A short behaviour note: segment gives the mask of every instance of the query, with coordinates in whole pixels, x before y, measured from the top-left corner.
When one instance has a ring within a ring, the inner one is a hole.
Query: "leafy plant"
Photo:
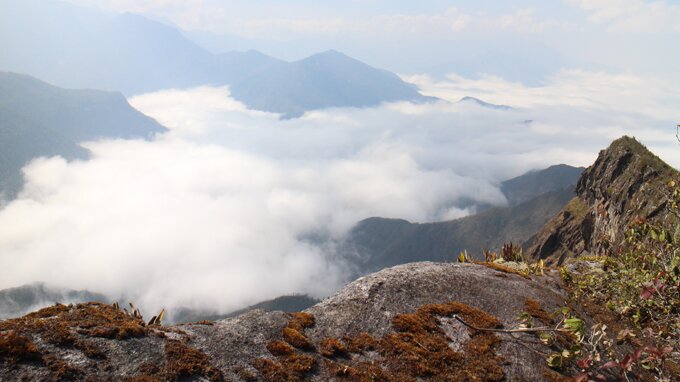
[[[501,251],[501,258],[506,261],[520,262],[524,262],[524,257],[523,248],[511,242],[509,243],[503,244]]]
[[[613,246],[606,256],[594,259],[602,264],[601,270],[597,268],[580,274],[570,274],[565,268],[559,272],[565,284],[573,286],[576,299],[587,298],[605,306],[623,318],[631,321],[635,329],[648,333],[647,338],[654,346],[639,346],[636,351],[621,359],[607,362],[600,368],[607,369],[618,368],[622,379],[627,378],[627,373],[638,366],[651,371],[661,376],[664,368],[664,359],[671,358],[677,363],[679,354],[673,352],[680,344],[680,189],[675,181],[667,182],[667,197],[659,207],[654,218],[637,217],[625,232],[625,240],[618,246]],[[618,333],[621,341],[636,336],[632,329]]]

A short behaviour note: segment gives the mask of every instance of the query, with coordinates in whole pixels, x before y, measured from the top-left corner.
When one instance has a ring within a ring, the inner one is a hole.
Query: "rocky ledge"
[[[547,368],[545,356],[552,351],[532,333],[508,333],[492,331],[519,327],[522,312],[539,326],[555,324],[549,313],[567,303],[554,271],[543,276],[522,276],[502,267],[491,268],[483,265],[421,262],[393,267],[359,279],[325,300],[301,313],[266,312],[257,310],[229,319],[172,326],[147,325],[141,320],[109,305],[93,303],[66,306],[56,305],[19,318],[0,322],[0,380],[96,380],[159,381],[164,380],[263,381],[328,380],[368,381],[374,380],[393,381],[437,380],[468,381],[561,380],[562,376]]]

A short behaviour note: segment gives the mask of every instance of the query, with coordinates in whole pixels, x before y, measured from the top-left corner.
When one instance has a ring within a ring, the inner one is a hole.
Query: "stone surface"
[[[363,277],[306,311],[315,318],[315,324],[308,328],[300,327],[300,331],[313,345],[316,350],[295,351],[314,360],[314,368],[303,376],[308,380],[324,381],[332,379],[325,358],[318,351],[322,339],[341,338],[365,332],[377,339],[395,332],[392,322],[395,315],[414,312],[423,305],[459,302],[497,317],[506,329],[518,326],[518,315],[525,310],[525,299],[535,299],[548,313],[565,303],[555,275],[527,278],[474,264],[461,264],[424,262],[398,266]],[[257,359],[277,359],[266,347],[271,341],[286,339],[282,336],[282,328],[293,325],[290,313],[254,310],[236,317],[218,321],[162,327],[147,327],[145,335],[125,340],[89,337],[78,333],[79,327],[71,325],[68,329],[79,338],[95,345],[105,354],[104,358],[90,358],[74,347],[48,344],[45,333],[32,332],[26,334],[42,353],[61,360],[79,371],[75,379],[116,380],[143,376],[155,366],[158,370],[150,374],[163,376],[170,359],[165,349],[172,340],[178,340],[206,356],[211,366],[219,370],[225,380],[262,380],[262,374],[254,366]],[[493,353],[501,357],[506,380],[541,380],[545,367],[545,358],[534,351],[549,351],[528,334],[511,336],[499,334],[500,344]],[[54,373],[44,363],[32,361],[13,362],[0,351],[0,380],[54,380]],[[443,317],[437,322],[453,350],[460,352],[469,341],[472,332],[455,319]],[[377,365],[384,365],[388,362],[378,351],[361,353],[334,361],[355,365],[360,362],[373,362]],[[202,375],[200,371],[193,375],[185,375],[186,380],[208,380],[209,374]],[[6,337],[8,324],[11,320],[0,323],[0,334]],[[97,305],[106,312],[114,308],[104,305]],[[55,320],[48,317],[40,320]]]

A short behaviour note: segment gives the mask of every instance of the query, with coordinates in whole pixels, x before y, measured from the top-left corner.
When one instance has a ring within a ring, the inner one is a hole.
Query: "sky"
[[[275,0],[246,1],[204,0],[70,0],[74,2],[117,12],[127,11],[140,13],[175,24],[187,31],[202,32],[210,34],[191,34],[196,40],[217,51],[236,49],[256,48],[284,59],[298,59],[318,51],[334,48],[368,63],[404,74],[428,73],[442,75],[458,69],[473,73],[476,68],[485,69],[489,55],[507,60],[509,65],[525,66],[542,74],[551,74],[560,69],[604,69],[622,72],[660,73],[677,76],[676,69],[680,64],[680,49],[672,49],[680,39],[680,0],[647,1],[643,0],[451,1],[434,0],[420,1],[365,0],[327,1],[296,0],[283,2]],[[517,79],[530,82],[530,76],[517,74]],[[511,75],[509,68],[502,74]]]
[[[59,157],[37,158],[24,168],[26,184],[18,198],[0,207],[0,289],[37,281],[129,298],[149,312],[165,308],[189,307],[227,312],[284,294],[305,293],[321,298],[343,286],[350,271],[334,247],[358,221],[375,215],[420,222],[449,220],[475,213],[469,202],[504,206],[506,202],[498,187],[501,181],[558,163],[588,167],[611,141],[623,135],[634,135],[668,163],[680,168],[680,144],[675,137],[675,125],[680,122],[680,89],[677,71],[680,60],[680,3],[676,1],[607,0],[603,1],[355,1],[70,0],[76,3],[115,12],[136,12],[180,26],[188,36],[215,49],[256,48],[289,60],[334,48],[379,67],[392,70],[440,101],[424,104],[397,102],[364,109],[340,108],[308,112],[300,119],[280,120],[278,115],[251,110],[230,97],[229,88],[204,86],[191,89],[167,89],[130,98],[129,103],[171,130],[150,140],[104,140],[83,143],[92,153],[92,159],[69,162]],[[512,109],[494,110],[458,100],[468,95]]]

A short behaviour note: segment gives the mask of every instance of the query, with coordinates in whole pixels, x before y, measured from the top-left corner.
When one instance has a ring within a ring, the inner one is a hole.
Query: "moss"
[[[527,313],[532,317],[537,319],[546,325],[550,325],[554,324],[552,317],[543,309],[538,301],[531,299],[526,299],[524,303],[525,308]]]
[[[392,381],[399,382],[409,380],[411,380],[403,377],[397,379],[397,376],[386,371],[376,364],[368,362],[361,362],[355,367],[350,366],[329,360],[325,360],[325,363],[330,375],[336,379],[342,381],[355,381],[359,382],[378,381],[385,382]]]
[[[69,311],[71,307],[61,304],[57,303],[55,305],[41,309],[41,310],[27,314],[24,318],[31,319],[50,318]]]
[[[348,357],[349,353],[347,348],[342,342],[335,338],[329,338],[321,341],[319,347],[319,351],[322,356],[331,358],[336,357]]]
[[[574,381],[574,379],[563,375],[557,372],[547,368],[543,370],[543,376],[546,382],[570,382]]]
[[[222,372],[211,365],[207,355],[196,349],[188,346],[184,342],[177,340],[168,340],[165,345],[166,361],[167,363],[164,371],[165,379],[171,381],[176,381],[191,377],[203,377],[213,382],[223,381],[224,379]]]
[[[480,310],[459,302],[451,302],[444,304],[425,304],[412,313],[396,315],[391,322],[393,331],[378,339],[373,338],[370,334],[363,332],[338,338],[320,339],[318,351],[307,346],[308,338],[303,334],[303,330],[315,324],[311,315],[292,315],[290,321],[282,332],[285,341],[272,341],[267,344],[267,349],[277,359],[261,358],[254,359],[252,365],[259,371],[259,377],[266,381],[300,381],[315,373],[318,356],[324,356],[323,364],[331,379],[345,381],[390,381],[399,382],[423,380],[469,381],[492,382],[504,380],[501,358],[495,354],[501,340],[492,333],[469,329],[471,339],[464,346],[463,352],[456,352],[449,345],[449,340],[440,326],[439,318],[457,315],[477,328],[499,328],[503,326],[497,318]],[[367,352],[376,352],[370,356],[374,360],[368,363],[362,355]],[[295,348],[307,351],[303,353]]]
[[[285,356],[293,354],[295,351],[295,349],[285,342],[281,341],[270,341],[266,346],[267,350],[274,356]]]
[[[313,327],[315,324],[315,318],[312,314],[303,312],[297,312],[295,313],[291,313],[291,319],[289,320],[288,327],[295,329],[299,331],[303,331],[304,329]]]
[[[279,357],[279,362],[269,359],[263,358],[259,358],[254,361],[253,365],[261,374],[265,381],[300,381],[304,379],[307,374],[314,370],[316,363],[315,359],[309,355],[301,354],[294,354],[282,357]]]
[[[42,361],[42,354],[30,339],[13,331],[11,331],[4,333],[0,333],[0,359],[6,359],[13,363],[20,362]]]
[[[214,324],[214,322],[212,321],[205,320],[201,321],[188,323],[185,325],[193,325],[200,326],[198,325],[209,326],[213,326]]]
[[[402,314],[394,317],[392,321],[392,327],[398,332],[406,332],[417,333],[430,332],[440,330],[435,319],[429,314]]]
[[[253,365],[260,373],[264,381],[287,381],[291,380],[283,368],[281,364],[273,360],[264,358],[258,358],[253,361]]]
[[[288,327],[284,327],[282,331],[283,339],[291,345],[299,349],[308,350],[312,350],[315,348],[306,336],[296,329]]]
[[[72,346],[76,338],[73,333],[78,333],[86,336],[107,338],[123,340],[130,338],[146,336],[147,332],[144,322],[108,305],[99,303],[87,303],[74,306],[67,306],[59,304],[38,311],[17,319],[9,320],[0,323],[0,331],[12,329],[39,334],[49,343],[59,346]]]
[[[258,378],[256,374],[246,368],[242,366],[236,366],[238,367],[234,368],[234,373],[245,382],[254,382],[258,380]]]
[[[376,349],[376,340],[369,334],[365,332],[362,332],[354,336],[347,336],[343,337],[343,341],[346,345],[348,351],[351,353],[361,354],[367,351],[372,351]]]
[[[316,363],[315,359],[309,355],[301,354],[295,354],[281,358],[281,362],[286,371],[295,375],[303,375],[308,373],[312,371]]]
[[[391,324],[396,333],[389,333],[374,343],[375,350],[382,356],[378,364],[358,364],[348,365],[338,362],[326,364],[333,375],[349,380],[371,380],[408,381],[422,379],[457,381],[473,380],[482,381],[501,381],[504,377],[501,358],[494,354],[501,340],[492,333],[471,330],[471,340],[466,343],[463,352],[456,352],[449,345],[449,340],[439,326],[439,317],[458,315],[467,322],[481,328],[497,328],[502,326],[498,319],[480,310],[458,302],[452,302],[445,304],[429,304],[421,306],[415,313],[402,314],[394,317]]]
[[[125,379],[126,382],[161,382],[162,370],[157,363],[147,362],[140,365],[137,369],[137,374],[131,377]]]
[[[79,379],[84,374],[83,370],[72,366],[63,360],[53,356],[49,355],[44,357],[44,362],[48,368],[51,372],[51,379],[54,381],[71,381]]]
[[[143,374],[145,375],[138,375],[124,379],[125,382],[162,382],[162,380],[160,377],[153,375],[149,375]]]
[[[79,340],[74,343],[74,347],[82,352],[86,357],[93,359],[107,359],[106,354],[103,350],[93,343],[89,341]]]

